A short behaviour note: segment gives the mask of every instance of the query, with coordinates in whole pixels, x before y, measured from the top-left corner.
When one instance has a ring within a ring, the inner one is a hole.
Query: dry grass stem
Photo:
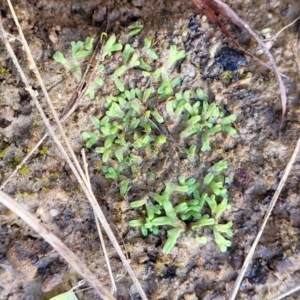
[[[274,297],[268,300],[279,300],[283,299],[288,296],[293,294],[294,293],[299,291],[300,289],[300,285],[296,286],[295,288],[293,288],[287,292],[276,297]]]
[[[278,186],[274,195],[273,196],[267,211],[263,220],[262,224],[258,233],[253,243],[241,269],[237,279],[236,280],[233,291],[231,295],[230,300],[234,300],[236,296],[243,278],[247,269],[251,262],[257,245],[263,232],[266,225],[279,195],[280,195],[282,189],[288,177],[297,155],[299,151],[300,145],[300,138],[299,138],[291,158],[290,159],[285,170],[282,178]]]
[[[26,162],[33,154],[41,145],[45,140],[48,135],[49,134],[45,134],[39,141],[32,149],[22,160],[14,170],[2,184],[0,187],[0,190],[3,190],[6,185],[7,184],[8,184],[17,173],[18,171]]]
[[[268,39],[263,40],[265,41],[271,41],[269,40],[275,41],[282,32],[286,29],[291,26],[295,23],[300,19],[300,16],[298,17],[293,21],[287,25],[285,26],[281,29],[272,37]]]
[[[94,215],[97,228],[102,248],[106,262],[108,271],[110,278],[112,286],[111,288],[111,292],[112,294],[116,293],[117,289],[113,275],[109,259],[104,240],[103,236],[98,219],[96,214],[94,210]],[[86,157],[84,149],[82,149],[82,155],[83,163],[87,181],[88,183],[88,189],[89,187],[91,193],[93,193],[91,187],[89,174],[88,169],[87,160],[86,162]],[[101,209],[100,206],[99,209]]]

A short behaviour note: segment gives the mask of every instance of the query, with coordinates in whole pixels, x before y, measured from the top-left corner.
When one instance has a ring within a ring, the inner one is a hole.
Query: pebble
[[[49,211],[51,216],[54,217],[58,215],[59,215],[59,211],[56,209],[50,209],[50,211]]]

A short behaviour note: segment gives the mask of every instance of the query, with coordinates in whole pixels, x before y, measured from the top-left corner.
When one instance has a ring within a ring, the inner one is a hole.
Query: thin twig
[[[111,291],[112,295],[113,294],[117,291],[117,289],[112,272],[110,263],[106,248],[103,236],[98,219],[96,214],[94,210],[94,215],[98,232],[100,238],[101,246],[103,251],[107,266],[112,286]],[[83,164],[86,176],[87,181],[89,185],[88,184],[88,189],[89,187],[91,193],[93,193],[91,187],[90,179],[88,169],[87,160],[86,162],[86,157],[84,149],[83,148],[81,152],[82,154]]]
[[[236,296],[240,286],[241,282],[248,267],[252,260],[255,250],[256,247],[260,239],[269,218],[271,214],[273,208],[289,175],[289,174],[294,163],[300,147],[300,138],[299,138],[293,153],[289,161],[285,170],[282,178],[272,199],[264,218],[260,229],[251,247],[238,276],[235,283],[233,291],[229,299],[234,300]]]
[[[68,118],[76,109],[82,97],[84,96],[89,85],[93,80],[97,71],[100,60],[100,57],[99,52],[104,42],[104,38],[100,37],[102,38],[98,38],[95,48],[91,57],[89,61],[86,69],[77,89],[77,93],[75,92],[73,96],[67,104],[60,116],[60,119],[62,122]],[[88,73],[91,68],[93,69],[87,78]]]
[[[115,248],[126,269],[130,275],[139,293],[143,300],[147,299],[146,295],[143,290],[139,282],[125,257],[119,244],[110,228],[110,226],[101,210],[97,206],[97,201],[92,193],[90,193],[87,187],[87,183],[83,172],[72,148],[65,134],[58,116],[53,106],[42,79],[31,54],[30,50],[12,6],[10,0],[7,0],[9,6],[18,29],[30,66],[36,76],[50,108],[61,135],[63,138],[74,162],[76,166],[76,168],[68,156],[64,148],[56,136],[54,131],[43,111],[36,97],[36,92],[32,89],[9,44],[6,37],[4,38],[6,41],[6,46],[26,87],[26,90],[30,93],[34,100],[38,110],[42,117],[51,135],[61,151],[75,176],[92,205],[93,209],[95,209],[97,215],[110,240]],[[5,32],[3,28],[2,33],[5,37]]]
[[[268,300],[279,300],[283,299],[288,296],[294,293],[299,291],[300,289],[300,285],[296,286],[295,288],[293,288],[287,292],[278,296],[274,297]]]
[[[18,171],[26,162],[40,146],[40,145],[44,142],[48,135],[48,133],[46,133],[37,143],[31,150],[22,160],[17,166],[14,170],[2,184],[0,187],[0,190],[3,190],[4,188],[12,179],[17,173]]]
[[[281,123],[280,128],[282,128],[284,124],[284,119],[286,112],[287,99],[285,86],[282,79],[282,76],[279,71],[276,65],[276,63],[272,55],[268,49],[265,44],[256,33],[257,32],[253,31],[245,22],[244,27],[256,40],[268,58],[275,74],[276,76],[279,87],[282,105],[282,112]]]
[[[275,41],[280,34],[286,29],[291,26],[300,19],[300,16],[298,16],[295,20],[282,28],[272,37],[264,40],[265,41]]]

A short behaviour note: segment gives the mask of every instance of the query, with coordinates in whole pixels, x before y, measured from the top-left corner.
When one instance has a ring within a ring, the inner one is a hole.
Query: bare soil
[[[169,255],[162,255],[162,245],[166,238],[165,234],[142,236],[138,230],[129,228],[128,223],[137,213],[129,208],[128,201],[137,197],[151,187],[142,180],[124,199],[118,195],[116,183],[103,177],[98,155],[92,149],[88,150],[88,160],[93,190],[136,274],[150,299],[228,299],[239,270],[258,231],[269,202],[276,189],[299,136],[300,88],[299,72],[300,62],[299,23],[284,31],[274,43],[271,50],[281,72],[288,77],[283,79],[287,89],[288,104],[284,128],[280,131],[281,106],[277,84],[273,73],[258,65],[249,58],[230,77],[226,77],[222,66],[214,61],[225,47],[235,49],[222,33],[187,1],[173,1],[163,0],[151,1],[135,0],[97,1],[89,0],[73,1],[15,0],[13,5],[57,111],[61,112],[76,88],[76,83],[70,74],[51,58],[56,50],[64,52],[68,50],[71,42],[100,34],[100,27],[108,14],[115,35],[122,34],[128,25],[137,20],[143,21],[145,35],[152,35],[163,52],[173,43],[188,54],[178,70],[183,79],[181,89],[200,87],[225,111],[237,115],[235,126],[239,134],[213,143],[212,154],[203,155],[198,159],[210,162],[223,158],[230,164],[227,174],[231,181],[229,188],[231,210],[227,212],[225,218],[233,221],[232,245],[225,254],[219,250],[211,237],[206,245],[200,245],[190,238],[181,238]],[[101,281],[109,287],[109,279],[91,208],[74,177],[52,140],[48,139],[25,166],[6,186],[4,190],[40,219],[80,257]],[[76,285],[80,278],[50,246],[11,212],[0,204],[0,299],[48,299]],[[300,160],[298,159],[278,201],[256,251],[253,263],[246,272],[237,299],[269,299],[300,284],[300,209]],[[2,43],[0,43],[0,183],[5,180],[28,151],[32,149],[44,132],[44,125]],[[281,1],[228,0],[228,4],[258,32],[269,27],[273,34],[299,16],[300,4],[297,0]],[[103,102],[100,94],[94,101],[84,98],[79,108],[65,123],[65,129],[78,156],[84,143],[80,135],[82,131],[91,129],[91,116],[100,114]],[[106,238],[113,273],[117,280],[118,299],[139,299],[129,276],[125,272],[115,251]],[[190,168],[185,161],[176,162],[176,148],[162,153],[154,168],[162,174],[154,186],[161,186],[164,181],[177,175],[179,168],[183,173]],[[265,60],[254,41],[243,30],[228,24],[228,28],[244,48]],[[7,5],[0,1],[0,9],[6,31],[13,35],[18,35]],[[13,44],[16,53],[32,82],[33,88],[37,86],[30,72],[20,43],[16,40]],[[78,294],[78,299],[99,299],[91,289]],[[44,99],[40,96],[40,102],[48,112]],[[286,299],[299,299],[299,293]]]

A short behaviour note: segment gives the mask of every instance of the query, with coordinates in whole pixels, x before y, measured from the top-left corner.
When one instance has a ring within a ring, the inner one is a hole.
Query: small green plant
[[[89,37],[87,37],[85,41],[71,42],[71,57],[70,59],[66,59],[62,53],[58,51],[53,55],[53,59],[58,62],[62,64],[67,70],[71,72],[78,82],[79,81],[80,81],[82,75],[81,74],[80,59],[85,58],[89,56],[93,53],[93,38]]]
[[[28,173],[28,168],[24,165],[18,170],[19,174],[24,175]]]
[[[233,222],[228,222],[224,224],[219,224],[219,220],[223,212],[231,207],[228,204],[227,192],[224,186],[224,177],[221,173],[224,168],[220,166],[226,165],[226,161],[220,161],[214,165],[211,169],[214,173],[214,177],[208,183],[206,178],[212,178],[209,174],[213,173],[208,173],[200,185],[195,178],[186,179],[180,175],[178,178],[179,185],[169,182],[165,182],[165,189],[160,193],[150,193],[142,199],[130,203],[131,208],[137,208],[144,207],[143,213],[144,217],[128,222],[131,227],[139,227],[145,237],[150,232],[157,234],[162,227],[172,228],[167,230],[168,236],[162,251],[166,254],[170,253],[180,235],[184,233],[189,236],[193,236],[197,242],[204,243],[207,241],[206,237],[200,235],[203,231],[204,226],[212,229],[214,234],[215,240],[220,249],[224,252],[232,243],[225,238],[232,236],[231,226]],[[213,185],[218,185],[222,193],[215,189]],[[201,213],[206,210],[206,211],[209,207],[210,213]]]
[[[132,24],[127,27],[128,33],[129,37],[137,35],[142,30],[143,26],[143,24],[138,21]]]
[[[178,90],[182,78],[173,74],[174,66],[185,58],[185,51],[171,45],[163,59],[152,46],[152,38],[146,37],[141,48],[137,49],[130,44],[130,38],[140,32],[143,26],[139,23],[135,23],[127,29],[127,42],[122,45],[114,35],[109,36],[100,51],[100,65],[94,82],[90,83],[86,95],[93,99],[102,88],[113,83],[115,91],[104,95],[104,107],[102,116],[93,116],[91,119],[94,129],[82,132],[86,147],[94,149],[100,156],[102,163],[102,170],[106,178],[118,183],[120,195],[128,199],[130,188],[137,178],[145,177],[152,181],[156,181],[156,174],[150,170],[143,170],[143,163],[149,159],[155,160],[163,149],[175,143],[177,151],[193,164],[201,152],[211,151],[211,142],[218,133],[236,134],[236,130],[232,126],[235,115],[226,116],[215,103],[210,103],[203,90],[199,88],[195,89]],[[214,238],[221,251],[225,251],[232,244],[227,238],[231,236],[231,222],[220,223],[221,215],[229,208],[226,189],[224,185],[226,179],[223,173],[227,166],[226,161],[222,160],[208,169],[205,176],[186,178],[179,174],[177,184],[167,179],[161,192],[149,191],[142,199],[129,203],[143,216],[129,222],[130,227],[139,227],[143,235],[158,234],[163,228],[167,230],[167,238],[163,248],[164,253],[169,253],[181,236],[192,235],[198,243],[204,243],[208,240],[203,234],[203,228],[211,228]],[[91,39],[86,42],[73,42],[71,62],[65,59],[62,54],[55,54],[54,58],[72,72],[77,80],[80,74],[77,70],[79,66],[78,58],[91,54]],[[135,86],[126,78],[133,70],[146,84]],[[114,52],[119,53],[120,63],[112,69],[110,57]],[[200,139],[200,146],[194,143],[195,136]]]

